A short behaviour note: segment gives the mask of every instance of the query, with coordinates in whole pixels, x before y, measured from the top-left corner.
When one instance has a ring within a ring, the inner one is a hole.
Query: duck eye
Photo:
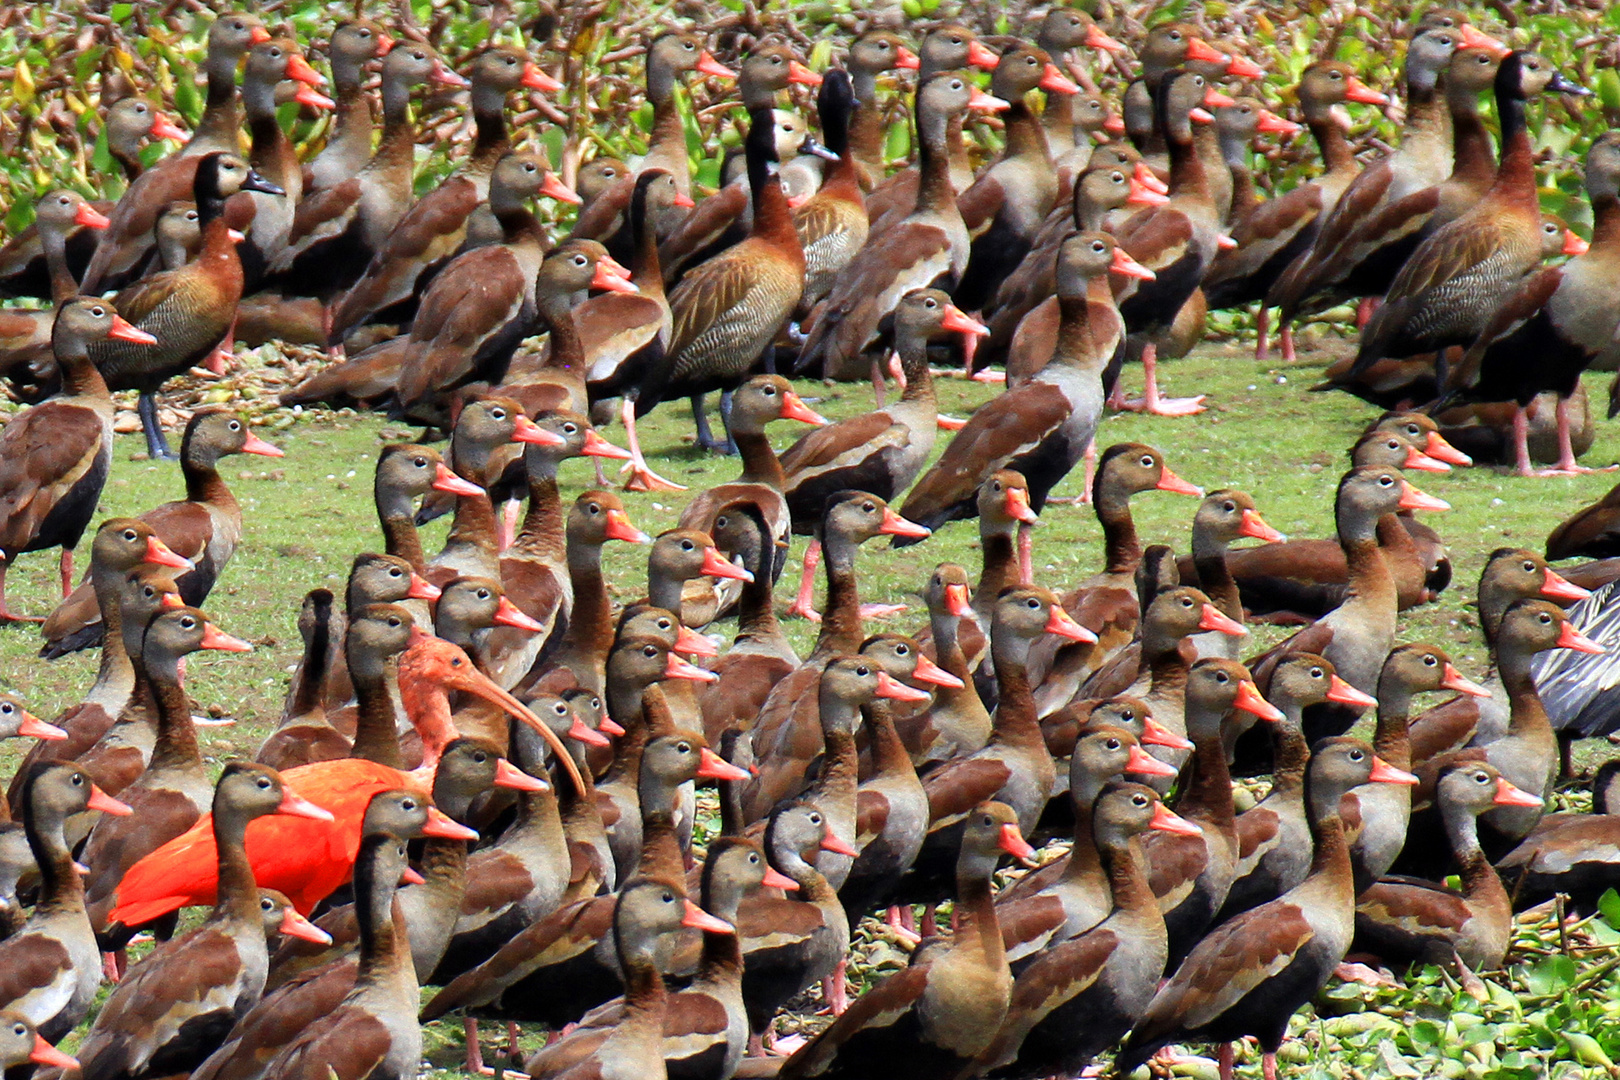
[[[1136,794],[1132,799],[1133,805],[1140,807],[1144,807],[1149,804],[1146,797],[1140,794]]]
[[[1426,655],[1424,658],[1424,665],[1432,667],[1437,665],[1437,658],[1432,655]]]
[[[1232,513],[1236,511],[1236,505],[1230,501],[1223,504],[1223,510],[1227,513]]]
[[[1217,682],[1223,684],[1229,682],[1230,678],[1225,672],[1217,672],[1215,677]]]
[[[1315,679],[1319,679],[1323,677],[1324,673],[1320,667],[1313,667],[1310,671],[1310,676]]]
[[[689,552],[695,549],[692,541],[682,541],[682,550]]]
[[[1352,749],[1349,753],[1350,760],[1359,762],[1365,757],[1362,751],[1358,749]]]
[[[1393,486],[1393,478],[1387,475],[1383,476],[1380,476],[1379,481],[1380,486],[1385,487]]]
[[[1523,565],[1524,572],[1533,572],[1534,568],[1533,563],[1526,561]]]
[[[691,745],[685,742],[677,743],[677,752],[684,754],[690,754],[692,749]]]
[[[427,465],[427,460],[421,457],[413,458],[413,464],[418,468],[425,468]]]
[[[1036,598],[1031,598],[1026,601],[1026,605],[1029,609],[1034,610],[1039,608],[1039,602]]]
[[[1105,747],[1110,750],[1117,750],[1121,748],[1122,744],[1117,738],[1111,738],[1105,743]]]
[[[903,643],[897,645],[895,650],[897,655],[904,656],[909,655],[909,647]]]
[[[126,530],[123,535],[124,539],[130,541],[134,541],[137,537],[135,530]]]
[[[392,567],[389,572],[391,577],[396,578],[396,579],[401,577],[403,572],[397,567]]]
[[[486,752],[480,750],[475,752],[473,755],[474,762],[480,764],[487,762],[488,756]]]
[[[189,617],[181,619],[181,626],[186,629],[190,629],[194,628],[195,624],[194,620]]]
[[[75,786],[83,786],[84,778],[82,774],[78,773],[74,773],[71,779],[71,783]]]
[[[1144,455],[1140,460],[1141,467],[1148,468],[1154,464],[1154,458],[1148,455]]]
[[[273,901],[266,897],[267,898],[261,898],[261,910],[268,912],[273,910]]]
[[[563,426],[564,433],[570,435],[576,434],[578,431],[578,426],[571,422]]]
[[[408,811],[416,809],[416,804],[414,800],[408,798],[402,801],[401,805],[403,809]]]
[[[390,616],[388,620],[388,625],[392,628],[398,628],[401,624],[401,620],[396,616]]]
[[[271,785],[269,778],[260,776],[256,782],[257,786],[262,790],[268,790]]]

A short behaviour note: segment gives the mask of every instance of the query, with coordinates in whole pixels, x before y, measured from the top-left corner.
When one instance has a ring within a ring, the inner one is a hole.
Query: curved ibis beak
[[[547,790],[550,786],[545,780],[528,774],[504,758],[498,758],[494,786],[519,791],[537,792]]]
[[[529,443],[542,446],[558,447],[566,444],[566,440],[560,435],[538,425],[527,416],[518,416],[515,422],[512,437],[512,442]]]
[[[601,436],[593,429],[587,429],[585,436],[585,443],[581,451],[582,455],[624,460],[629,460],[632,456],[629,451],[613,444]]]
[[[672,651],[687,656],[715,657],[719,655],[718,645],[710,638],[695,631],[683,624],[677,624],[677,639]]]
[[[333,823],[336,817],[331,812],[303,797],[289,788],[284,787],[282,800],[275,810],[277,814]]]
[[[966,584],[956,583],[945,586],[945,597],[947,610],[953,616],[959,618],[969,617],[974,614],[971,604],[970,590]]]
[[[1457,449],[1453,446],[1436,431],[1430,431],[1423,451],[1428,455],[1453,465],[1467,467],[1473,464],[1471,457]]]
[[[667,679],[672,678],[701,682],[717,682],[719,677],[713,672],[695,666],[682,659],[679,655],[672,651],[668,654],[666,668],[663,677]]]
[[[28,1061],[36,1065],[51,1066],[66,1070],[78,1069],[81,1063],[75,1058],[57,1049],[36,1033],[34,1044],[29,1055]]]
[[[61,728],[46,722],[24,710],[18,730],[20,736],[33,738],[45,741],[56,741],[68,738],[67,732]]]
[[[798,61],[790,61],[789,82],[803,85],[814,88],[820,86],[824,78]]]
[[[435,478],[431,486],[434,490],[460,496],[476,496],[486,494],[483,488],[458,476],[444,462],[439,462],[436,467]]]
[[[1252,681],[1241,680],[1233,704],[1233,708],[1248,712],[1261,719],[1272,722],[1278,722],[1284,718],[1282,712],[1263,698]]]
[[[700,752],[700,763],[697,776],[710,779],[740,782],[749,780],[751,774],[746,770],[726,761],[712,750],[704,746]]]
[[[1326,696],[1327,701],[1359,708],[1373,708],[1377,706],[1377,699],[1355,688],[1336,674],[1330,677],[1330,688]]]
[[[148,537],[143,562],[185,570],[193,570],[193,562],[175,552],[155,534]]]
[[[707,76],[725,79],[735,79],[737,76],[735,71],[719,63],[708,51],[704,51],[700,56],[694,69]]]
[[[73,220],[76,225],[99,230],[110,226],[110,218],[100,212],[87,202],[81,202],[78,207]]]
[[[1132,774],[1172,778],[1178,774],[1178,770],[1172,766],[1153,757],[1136,744],[1129,749],[1129,755],[1124,771]]]
[[[828,421],[822,416],[809,408],[798,394],[790,390],[783,394],[778,418],[794,420],[818,426],[825,425]]]
[[[891,508],[885,507],[883,518],[878,530],[878,534],[884,534],[915,538],[924,538],[931,535],[931,529],[903,518]]]
[[[411,576],[409,588],[406,597],[412,599],[418,599],[431,602],[437,600],[443,593],[439,588],[413,572]]]
[[[1443,678],[1440,684],[1442,688],[1473,697],[1490,697],[1490,692],[1483,687],[1461,675],[1453,665],[1447,663],[1444,669]]]
[[[1153,829],[1182,835],[1195,836],[1203,835],[1200,826],[1174,813],[1161,802],[1156,805],[1149,827]]]
[[[929,692],[908,686],[891,677],[886,672],[878,671],[876,697],[901,701],[927,701],[930,696]]]
[[[1440,473],[1448,472],[1452,469],[1449,464],[1432,457],[1414,447],[1410,447],[1407,457],[1402,463],[1402,469]]]
[[[1076,622],[1060,604],[1054,602],[1050,608],[1049,619],[1043,631],[1080,643],[1095,643],[1098,639],[1096,635]]]
[[[1357,77],[1352,76],[1347,79],[1345,94],[1346,100],[1353,102],[1378,106],[1387,106],[1390,101],[1388,95],[1375,91]]]
[[[1253,538],[1269,543],[1283,542],[1286,536],[1266,523],[1259,513],[1251,509],[1246,508],[1243,512],[1239,535]]]
[[[331,945],[332,939],[328,933],[311,922],[302,915],[292,906],[288,906],[284,911],[278,930],[281,935],[324,945]]]
[[[1038,86],[1049,92],[1071,95],[1077,94],[1081,91],[1078,85],[1063,75],[1056,65],[1049,62],[1045,68]]]
[[[970,43],[967,59],[968,64],[986,70],[993,70],[999,65],[1000,56],[980,42],[976,40]]]
[[[543,182],[537,194],[559,201],[576,205],[582,204],[582,197],[573,189],[567,185],[555,174],[548,171],[544,174]]]
[[[947,688],[960,689],[965,687],[964,681],[949,672],[930,659],[919,652],[917,656],[917,666],[912,676],[914,681]]]
[[[1140,741],[1146,745],[1160,745],[1179,750],[1192,750],[1194,744],[1188,739],[1169,730],[1149,716],[1144,716],[1144,730]]]
[[[1418,778],[1413,774],[1396,768],[1375,755],[1372,770],[1369,776],[1369,782],[1386,783],[1408,786],[1415,786],[1418,782]]]
[[[285,451],[249,432],[242,447],[242,452],[257,455],[271,457],[285,457]]]
[[[641,544],[651,543],[651,539],[646,533],[634,527],[625,511],[618,509],[612,509],[607,512],[607,522],[604,532],[606,538],[630,543]]]
[[[762,887],[776,888],[785,891],[797,891],[801,888],[797,882],[767,865],[764,877],[761,883]]]
[[[543,632],[547,627],[522,611],[507,596],[501,596],[493,620],[497,624],[535,633]]]
[[[920,57],[916,53],[902,45],[898,46],[894,63],[894,68],[902,70],[920,70]]]
[[[1222,612],[1212,604],[1206,602],[1202,609],[1199,629],[1208,632],[1217,632],[1236,637],[1245,636],[1249,633],[1243,625]]]
[[[745,582],[752,582],[755,576],[749,571],[725,558],[718,549],[711,546],[704,549],[703,559],[700,572],[705,575],[717,578],[739,580]]]
[[[1400,509],[1419,510],[1445,511],[1451,509],[1450,504],[1436,497],[1424,493],[1410,484],[1403,481],[1403,488],[1401,497],[1398,505]]]
[[[155,345],[158,339],[153,335],[136,327],[115,313],[112,317],[112,324],[107,334],[108,338],[146,345]]]
[[[1028,863],[1034,860],[1036,851],[1022,835],[1017,823],[1008,822],[1000,827],[998,845],[1001,849],[1016,859]]]
[[[252,646],[245,641],[222,632],[210,622],[204,624],[204,632],[201,641],[201,649],[243,653],[252,651]]]
[[[536,64],[531,61],[527,64],[520,84],[527,88],[547,93],[556,93],[564,88],[562,83],[545,72]]]
[[[684,900],[685,905],[682,926],[709,932],[723,934],[735,934],[735,928],[729,923],[704,911],[690,900]]]
[[[100,811],[115,816],[128,816],[133,812],[130,806],[110,796],[97,786],[92,783],[90,796],[87,805],[87,809]]]
[[[454,821],[437,808],[428,807],[428,820],[422,829],[423,836],[470,841],[478,840],[478,832]]]
[[[1547,598],[1574,601],[1584,599],[1593,595],[1590,591],[1569,581],[1547,567],[1540,595]]]
[[[611,743],[608,737],[596,730],[591,728],[576,716],[567,732],[567,736],[586,746],[599,747],[609,747]]]
[[[1543,805],[1543,800],[1539,797],[1515,786],[1505,778],[1499,777],[1493,803],[1502,806],[1539,807]]]
[[[1565,622],[1562,626],[1560,635],[1554,647],[1569,649],[1579,652],[1591,654],[1602,654],[1607,651],[1602,645],[1583,634],[1570,622]]]
[[[1162,466],[1160,478],[1155,486],[1157,490],[1200,497],[1204,494],[1204,490],[1179,477],[1167,466]]]

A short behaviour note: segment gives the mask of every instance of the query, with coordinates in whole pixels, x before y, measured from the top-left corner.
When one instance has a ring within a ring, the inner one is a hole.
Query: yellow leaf
[[[31,104],[35,96],[36,86],[28,64],[25,59],[19,59],[16,65],[13,83],[13,93],[17,106],[24,108]]]
[[[1276,34],[1274,25],[1264,13],[1257,14],[1257,27],[1260,35],[1270,38],[1274,38]]]

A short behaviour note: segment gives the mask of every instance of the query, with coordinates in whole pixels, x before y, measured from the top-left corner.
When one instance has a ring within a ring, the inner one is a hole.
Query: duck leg
[[[823,981],[823,991],[833,1017],[841,1016],[849,1007],[849,1000],[847,990],[847,958],[840,959],[832,974]]]
[[[148,455],[151,460],[177,460],[177,456],[171,450],[164,435],[158,414],[156,393],[143,390],[138,396],[137,411],[141,420],[148,447]]]
[[[1549,469],[1540,471],[1537,475],[1548,476],[1564,476],[1613,471],[1620,466],[1612,465],[1601,468],[1592,468],[1579,465],[1572,447],[1571,418],[1572,398],[1560,395],[1555,410],[1559,456],[1557,463]]]
[[[714,453],[730,454],[735,452],[728,442],[723,444],[715,438],[711,430],[704,403],[705,394],[691,396],[691,404],[696,432],[696,444],[700,449]]]
[[[34,623],[43,623],[45,619],[38,617],[26,617],[11,612],[7,606],[5,598],[5,578],[10,564],[0,557],[0,624],[11,622]]]
[[[684,486],[664,478],[653,472],[647,464],[640,446],[635,423],[636,400],[627,396],[622,401],[620,414],[626,430],[631,460],[626,467],[632,474],[624,486],[627,491],[650,491],[663,490],[667,491],[686,490]],[[701,418],[701,409],[698,414]]]
[[[1269,310],[1262,300],[1256,315],[1256,360],[1262,362],[1268,360],[1269,350],[1269,341],[1268,337],[1269,323]]]
[[[1356,317],[1356,326],[1359,331],[1364,328],[1381,302],[1381,298],[1370,296],[1361,299],[1358,303]]]
[[[732,413],[733,397],[733,392],[728,390],[722,392],[720,398],[720,413],[723,426],[726,432],[726,440],[721,448],[721,452],[729,456],[737,455],[737,451],[734,441],[731,437],[730,421]]]
[[[795,600],[787,610],[787,615],[803,617],[812,622],[821,622],[821,617],[814,607],[814,592],[815,572],[821,558],[821,544],[819,539],[812,538],[804,556],[801,580]]]
[[[1126,402],[1123,407],[1127,410],[1145,412],[1150,414],[1171,417],[1194,415],[1206,410],[1202,403],[1207,395],[1200,395],[1190,398],[1169,398],[1161,397],[1158,386],[1156,372],[1156,345],[1149,343],[1143,348],[1142,359],[1145,381],[1144,397]]]
[[[886,917],[886,923],[892,933],[903,942],[914,948],[921,942],[921,937],[912,929],[905,926],[905,915],[910,913],[909,908],[903,909],[897,906],[889,908]]]
[[[59,573],[63,599],[67,599],[73,593],[73,580],[74,554],[71,546],[65,545],[61,549],[59,560]]]
[[[205,367],[216,376],[223,376],[234,354],[235,336],[237,325],[237,318],[233,317],[232,323],[221,343],[212,350],[204,362]]]
[[[1235,1054],[1233,1044],[1229,1042],[1223,1042],[1219,1044],[1217,1055],[1217,1063],[1221,1080],[1231,1080],[1234,1074]]]
[[[1283,360],[1287,362],[1295,362],[1296,356],[1292,324],[1283,324],[1280,333],[1280,347]]]

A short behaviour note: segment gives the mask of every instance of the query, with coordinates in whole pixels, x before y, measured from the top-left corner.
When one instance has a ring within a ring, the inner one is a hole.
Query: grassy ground
[[[245,540],[206,607],[221,628],[256,644],[250,655],[204,654],[189,665],[189,687],[199,710],[237,718],[236,727],[203,730],[204,751],[217,761],[250,754],[275,722],[299,645],[295,622],[301,596],[315,586],[340,587],[353,554],[381,546],[369,489],[377,447],[411,433],[376,416],[311,412],[298,415],[264,408],[251,379],[226,380],[209,397],[238,402],[266,424],[261,433],[287,450],[286,459],[231,458],[224,471],[245,510]],[[1306,394],[1320,367],[1348,347],[1332,337],[1296,365],[1255,363],[1250,345],[1211,343],[1165,371],[1169,393],[1209,392],[1211,409],[1197,418],[1171,420],[1125,415],[1105,419],[1098,442],[1145,441],[1160,447],[1177,473],[1207,488],[1230,486],[1251,492],[1268,521],[1292,536],[1331,536],[1333,494],[1349,444],[1374,411],[1348,396]],[[1420,487],[1451,502],[1453,512],[1430,517],[1450,542],[1457,581],[1439,602],[1402,617],[1403,639],[1442,642],[1466,675],[1482,676],[1486,659],[1471,603],[1474,581],[1488,551],[1508,544],[1540,549],[1547,532],[1569,512],[1602,496],[1614,478],[1523,479],[1478,467],[1418,480]],[[94,678],[93,653],[48,663],[36,658],[37,636],[28,626],[0,629],[0,687],[16,692],[47,719],[78,699]],[[936,562],[948,559],[978,566],[974,524],[957,522],[926,543],[899,551],[870,544],[859,565],[865,600],[904,600]],[[1037,578],[1054,586],[1076,581],[1101,566],[1100,529],[1088,508],[1048,507],[1036,543]],[[138,512],[181,492],[176,466],[135,460],[143,445],[138,435],[120,436],[98,516]],[[686,441],[691,426],[684,408],[670,407],[650,417],[642,432],[656,469],[697,489],[735,474],[736,462],[699,456]],[[1194,499],[1149,493],[1132,504],[1143,540],[1186,548]],[[55,553],[25,555],[9,577],[9,600],[20,611],[43,615],[54,601]],[[1435,1045],[1444,1045],[1453,992],[1435,975],[1406,998],[1345,1003],[1412,1018],[1427,1008],[1441,1012]],[[621,600],[645,590],[644,551],[610,544],[606,554],[610,587]],[[800,388],[821,412],[836,419],[870,408],[869,387],[807,384]],[[627,497],[634,523],[652,534],[673,525],[685,497],[641,494]],[[1546,1056],[1526,1060],[1527,1072],[1499,1057],[1466,1073],[1481,1076],[1547,1075],[1548,1063],[1575,1052],[1570,1043],[1549,1035]],[[963,416],[993,391],[948,379],[940,386],[943,410]],[[460,1030],[434,1024],[428,1045],[435,1064],[448,1068],[460,1057]],[[883,941],[864,938],[857,946],[861,967],[890,968],[902,959]],[[1620,432],[1601,424],[1588,464],[1620,460]],[[1325,1024],[1308,1043],[1315,1055],[1350,1038],[1377,1045],[1369,1031],[1335,1035]],[[578,461],[563,469],[564,499],[592,484],[591,465]],[[1368,1067],[1321,1073],[1301,1060],[1299,1075],[1404,1075],[1369,1058]],[[1419,1062],[1429,1049],[1404,1030],[1395,1034],[1396,1058]],[[912,610],[890,621],[902,630],[923,626],[922,606],[912,597]],[[794,621],[788,631],[801,646],[813,640],[813,627]],[[435,550],[446,526],[442,521],[425,530],[428,549]],[[15,765],[16,749],[0,748],[0,775]],[[1572,976],[1545,989],[1555,1002]],[[1056,494],[1077,494],[1078,472]],[[799,432],[773,429],[779,447]],[[1279,632],[1257,627],[1257,646]],[[1587,745],[1581,757],[1588,761],[1602,749]],[[1141,372],[1130,370],[1126,382],[1138,386]],[[83,567],[89,535],[78,552]]]

